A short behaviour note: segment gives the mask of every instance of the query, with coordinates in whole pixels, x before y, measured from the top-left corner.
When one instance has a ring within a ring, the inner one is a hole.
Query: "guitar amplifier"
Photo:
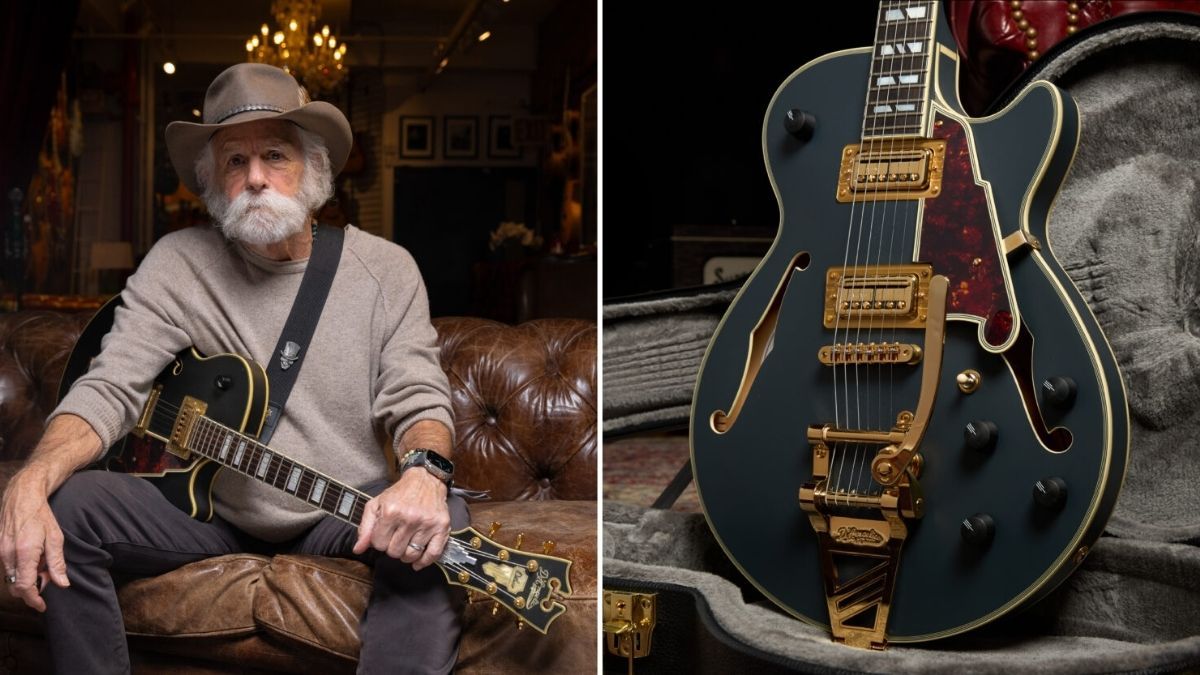
[[[1050,211],[1044,246],[1050,246],[1098,320],[1120,366],[1129,403],[1130,461],[1126,473],[1112,477],[1125,485],[1104,533],[1083,554],[1075,573],[1031,606],[955,636],[920,643],[890,642],[884,650],[851,648],[831,641],[829,627],[791,615],[745,578],[712,532],[704,513],[681,513],[606,502],[604,514],[605,561],[603,585],[605,672],[661,673],[666,672],[1196,672],[1200,667],[1200,584],[1200,462],[1192,461],[1195,428],[1200,428],[1200,347],[1196,341],[1194,299],[1200,286],[1200,266],[1196,265],[1197,218],[1200,130],[1194,122],[1200,82],[1194,56],[1200,52],[1200,21],[1188,15],[1147,14],[1096,25],[1034,63],[1007,95],[1008,102],[1034,80],[1048,80],[1070,93],[1082,117],[1077,153]],[[697,282],[707,259],[742,255],[714,242],[680,238],[678,269]],[[925,597],[904,596],[896,602],[918,603],[932,614],[954,605],[964,593],[963,580],[948,576]],[[759,484],[744,489],[747,527],[767,501]],[[796,575],[795,569],[779,568],[778,579]],[[778,448],[780,453],[808,451],[800,446]],[[807,420],[795,419],[801,441]],[[1093,448],[1073,447],[1065,453],[1090,453]],[[803,513],[794,493],[789,507]],[[680,237],[706,236],[680,229]],[[1013,499],[1031,499],[1026,490]]]
[[[673,286],[677,288],[721,283],[748,276],[770,247],[775,235],[775,228],[707,225],[677,225],[673,228],[671,239]]]

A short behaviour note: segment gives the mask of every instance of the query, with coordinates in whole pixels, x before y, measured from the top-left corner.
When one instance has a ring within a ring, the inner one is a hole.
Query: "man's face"
[[[291,123],[275,120],[260,120],[221,130],[212,137],[217,174],[226,196],[231,202],[245,191],[256,193],[272,190],[286,197],[294,197],[298,191],[304,165],[298,137]]]
[[[251,244],[267,245],[277,243],[303,231],[309,220],[309,209],[303,187],[305,164],[300,138],[291,123],[277,120],[260,120],[221,130],[210,139],[215,165],[213,189],[206,193],[205,201],[227,237]]]

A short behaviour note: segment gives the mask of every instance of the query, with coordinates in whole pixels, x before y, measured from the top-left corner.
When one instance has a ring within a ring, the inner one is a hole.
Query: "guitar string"
[[[875,52],[883,52],[883,47],[896,37],[887,15],[898,5],[896,0],[881,3],[875,43],[872,50],[867,87],[867,100],[863,116],[871,118],[871,137],[875,138],[880,118],[875,112],[875,105],[871,101],[872,85],[877,83],[881,68],[875,68]],[[853,424],[854,429],[864,430],[868,427],[864,422],[862,408],[864,387],[869,399],[870,385],[870,369],[864,369],[856,358],[854,365],[855,397],[855,418]],[[857,316],[852,323],[855,329],[853,341],[849,337],[849,323],[846,338],[847,346],[861,343],[863,324],[871,320],[870,312],[863,307],[861,297],[857,311],[851,301],[850,313]],[[859,215],[858,234],[855,245],[855,269],[859,269],[863,250],[862,236],[867,216],[867,207],[864,203]],[[853,457],[849,458],[850,469],[846,476],[847,484],[851,484],[864,452],[864,444],[856,441],[853,445]],[[870,243],[874,230],[878,193],[874,192],[870,200],[870,228],[866,248],[866,255],[862,262],[864,266],[870,264]],[[838,494],[844,495],[847,506],[852,502],[850,492],[843,486],[842,477],[849,448],[843,448],[835,488]],[[864,138],[860,144],[860,162],[866,142]],[[868,399],[868,417],[870,403]]]
[[[920,45],[916,62],[917,85],[923,93],[928,90],[930,73],[926,66],[932,50],[938,8],[936,2],[923,1],[915,5],[925,10],[921,19],[913,24],[914,33],[911,37],[906,33],[905,47],[914,42]],[[893,226],[889,248],[889,259],[894,266],[914,261],[915,257],[907,252],[908,231],[915,229],[917,206],[910,206],[906,200],[893,200]],[[881,411],[880,429],[890,429],[896,420],[897,408],[895,396],[895,381],[896,363],[893,359],[887,364],[888,380],[887,406]],[[923,137],[924,121],[927,110],[925,102],[926,96],[922,93],[914,103],[923,107],[917,113],[918,122],[912,131],[918,139]],[[890,337],[886,338],[883,329],[880,335],[881,343],[897,345],[899,338],[897,322],[893,321],[891,325]],[[898,226],[901,230],[901,247],[898,252],[895,248],[895,231]],[[883,486],[874,480],[872,475],[871,483],[875,486],[874,495],[882,494]],[[883,399],[881,377],[880,398]],[[905,99],[912,103],[910,96]]]
[[[873,271],[870,300],[872,304],[872,310],[864,310],[867,317],[867,338],[857,340],[858,344],[871,345],[874,341],[875,320],[879,310],[874,304],[877,300],[881,276],[883,230],[888,226],[888,201],[880,196],[887,188],[872,193],[872,207],[871,230],[873,239],[876,223],[876,211],[878,207],[880,232],[875,259],[869,268]],[[871,382],[876,369],[868,355],[863,366],[867,375],[867,422],[863,428],[882,429],[878,423],[878,412],[873,412],[874,408],[881,407],[881,401],[876,400]],[[865,469],[869,470],[869,463],[878,449],[874,444],[864,444],[861,452],[856,450],[855,459],[854,481],[849,492],[854,495],[859,494],[859,487]],[[904,37],[898,40],[901,29],[892,32],[887,41],[892,47],[895,54],[903,54],[903,48],[897,46],[907,43],[909,24],[906,17],[907,0],[891,3],[889,11],[901,11],[902,18],[894,22],[903,29]],[[895,67],[883,68],[881,59],[881,66],[871,83],[877,87],[876,101],[872,108],[882,104],[894,113],[897,104],[892,95],[898,85],[883,85],[886,89],[879,86],[879,78],[886,73],[890,76]],[[891,132],[888,136],[887,152],[883,157],[886,161],[895,149],[896,134]],[[890,174],[889,167],[886,162],[881,162],[885,174]],[[867,253],[869,263],[871,258],[870,242],[869,238]]]
[[[887,411],[891,409],[890,401],[885,409],[882,391],[884,377],[880,374],[877,387],[878,410],[877,414],[873,419],[876,430],[883,431],[891,428],[886,419]],[[898,219],[899,199],[891,199],[891,218],[887,217],[888,205],[884,206],[884,222],[890,222],[893,242]],[[907,13],[910,6],[906,6],[900,10],[906,14],[905,27],[903,39],[895,47],[902,53],[907,54],[910,41],[908,30]],[[895,79],[894,90],[898,92],[902,84],[902,67],[893,67],[891,70]],[[867,474],[866,489],[867,494],[875,495],[875,490],[870,486],[877,485],[867,465],[866,470]],[[894,130],[889,136],[890,140],[887,157],[893,158],[898,135]],[[882,251],[882,236],[880,246],[880,260],[877,268],[878,280],[888,275],[883,268]],[[880,339],[880,344],[887,344],[884,339],[885,329],[885,322],[881,316]],[[894,112],[899,113],[900,100],[892,101],[890,96],[889,101]],[[889,246],[888,257],[889,263],[894,263],[895,259],[892,251]],[[876,296],[883,284],[880,280],[876,285]],[[890,163],[886,172],[889,178],[892,173]],[[897,57],[896,61],[902,65],[904,57]],[[868,456],[867,461],[873,464],[873,458]],[[873,331],[869,337],[874,337]]]
[[[920,61],[920,81],[922,94],[918,103],[924,107],[919,119],[920,125],[917,137],[924,138],[933,134],[925,134],[933,115],[932,103],[933,77],[933,61],[936,51],[937,12],[942,11],[937,2],[925,2],[926,11],[922,57]],[[904,228],[902,232],[900,253],[913,262],[919,260],[919,254],[916,250],[916,229],[919,224],[919,215],[921,207],[924,203],[923,199],[917,201],[913,208],[904,212]],[[895,365],[894,361],[889,367],[889,408],[893,413],[896,409],[894,405]],[[896,342],[898,338],[897,328],[893,324],[892,341]],[[913,235],[913,242],[910,248],[908,237],[910,230]]]
[[[834,300],[834,322],[833,347],[839,346],[839,330],[843,313],[840,303],[843,296],[850,304],[845,313],[847,318],[844,339],[849,346],[849,332],[854,316],[853,302],[848,299],[846,284],[849,261],[850,244],[855,230],[855,212],[858,202],[850,185],[850,211],[843,265],[839,278]],[[826,480],[826,493],[836,505],[840,490],[842,473],[845,465],[846,447],[839,448],[837,441],[830,443],[830,468]],[[854,428],[851,418],[849,396],[850,390],[848,358],[842,358],[841,368],[844,393],[842,398],[845,405],[846,421],[844,427],[838,412],[838,392],[837,377],[839,366],[837,358],[832,365],[835,412],[835,427],[840,428]],[[864,112],[860,135],[860,150],[866,137],[870,106],[870,79],[875,68],[869,66],[868,81],[864,103]],[[880,48],[879,29],[885,16],[887,2],[881,2],[878,10],[875,36],[871,59],[867,63],[873,63],[874,52]],[[865,204],[859,215],[860,221],[866,209]],[[855,264],[857,267],[857,243],[855,249]],[[861,241],[861,225],[858,232]],[[850,181],[854,180],[852,172]],[[857,368],[855,373],[857,385]],[[836,463],[837,470],[832,469]]]
[[[870,191],[871,214],[870,219],[870,233],[866,242],[866,257],[864,264],[865,287],[870,290],[863,293],[862,315],[859,319],[853,343],[856,348],[869,345],[875,326],[874,300],[878,282],[877,259],[872,259],[871,242],[875,237],[876,218],[881,189]],[[865,114],[872,115],[872,127],[876,127],[884,114],[878,108],[890,105],[890,89],[885,89],[880,80],[888,70],[881,57],[877,67],[871,67],[871,75],[868,81],[868,106]],[[859,419],[857,429],[865,431],[870,429],[875,419],[871,412],[873,395],[871,383],[873,370],[868,358],[854,358],[854,370],[864,372],[866,403],[866,417]],[[866,456],[870,456],[872,447],[871,443],[856,443],[851,464],[850,481],[846,489],[847,498],[857,494],[859,482]],[[883,35],[877,50],[882,55],[883,49],[889,46],[895,48],[896,33],[891,15],[900,3],[890,0],[881,4],[883,15]],[[871,134],[872,149],[883,147],[877,140],[878,133],[876,128]],[[866,323],[866,340],[863,339],[863,327]],[[869,300],[872,305],[871,310],[865,305]],[[864,147],[858,156],[866,155]],[[876,62],[872,53],[872,66]],[[874,100],[870,97],[874,91]]]

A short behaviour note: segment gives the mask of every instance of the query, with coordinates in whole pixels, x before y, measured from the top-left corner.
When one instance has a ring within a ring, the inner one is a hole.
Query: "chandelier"
[[[293,75],[313,96],[336,89],[343,81],[349,70],[345,65],[346,44],[339,42],[327,25],[316,31],[317,21],[322,11],[319,0],[273,0],[270,10],[278,26],[273,32],[266,22],[261,27],[259,33],[251,36],[245,44],[249,62],[265,63],[279,67]]]

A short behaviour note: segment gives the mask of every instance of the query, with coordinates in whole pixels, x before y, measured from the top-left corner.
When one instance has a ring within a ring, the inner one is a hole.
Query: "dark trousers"
[[[360,557],[350,551],[358,535],[355,527],[329,516],[296,540],[275,547],[255,539],[216,517],[209,524],[194,520],[171,505],[151,482],[124,474],[101,471],[75,473],[49,500],[65,536],[64,550],[71,587],[63,589],[49,583],[42,593],[47,606],[44,619],[56,673],[129,673],[130,663],[125,632],[112,574],[159,575],[190,562],[217,555],[246,551],[258,553],[299,553],[360,559],[373,567],[373,590],[360,626],[361,647],[358,673],[447,673],[455,664],[465,591],[448,584],[436,565],[415,573],[408,564],[372,550]],[[465,502],[458,496],[449,497],[452,528],[457,530],[469,524]],[[385,480],[363,489],[375,496],[388,485]]]

